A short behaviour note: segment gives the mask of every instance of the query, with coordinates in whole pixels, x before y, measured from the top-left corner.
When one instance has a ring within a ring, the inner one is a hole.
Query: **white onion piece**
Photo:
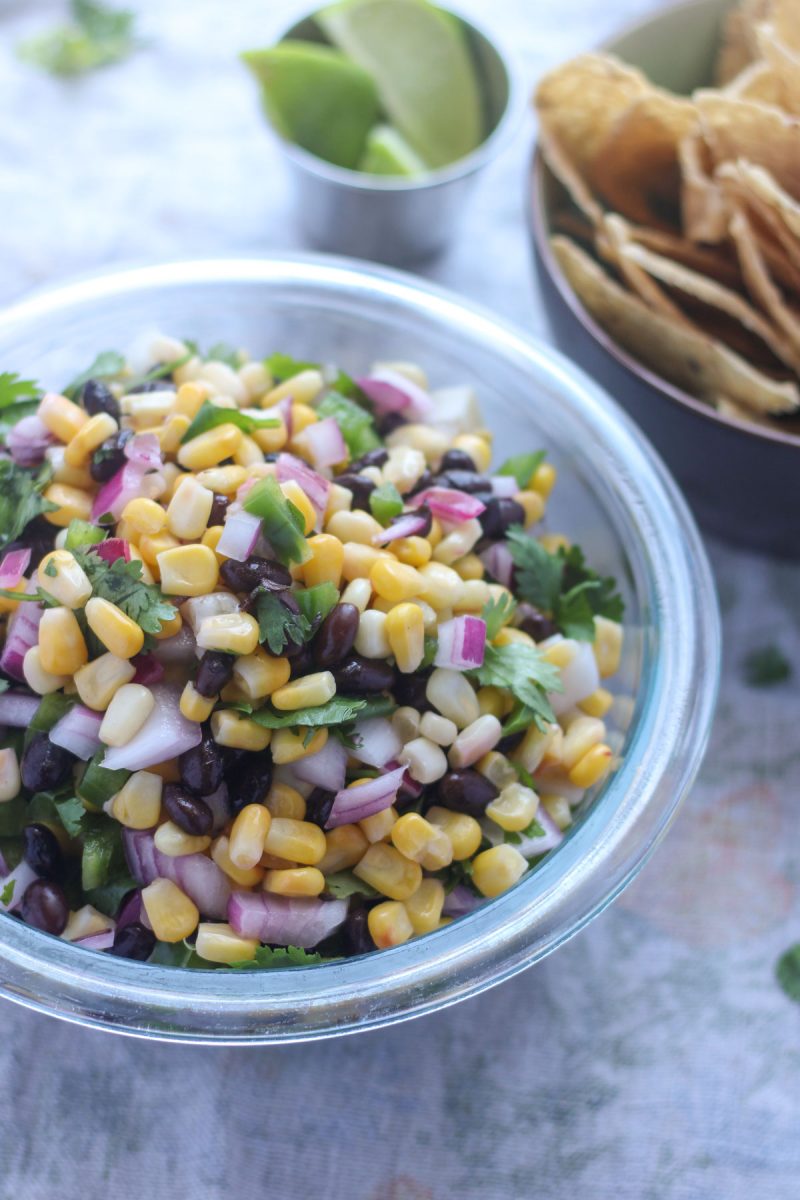
[[[354,730],[353,739],[355,746],[351,754],[360,761],[374,767],[383,767],[391,760],[395,759],[403,747],[403,742],[389,719],[381,716],[357,721]]]
[[[102,745],[99,735],[103,714],[95,712],[78,703],[66,713],[49,732],[49,739],[52,743],[65,749],[83,761],[87,761]]]
[[[292,763],[292,769],[297,778],[313,785],[329,791],[337,791],[344,786],[347,757],[347,752],[342,744],[335,738],[329,736],[323,748],[314,754],[307,756]]]
[[[240,562],[246,561],[252,553],[261,533],[261,520],[253,514],[240,510],[226,515],[222,534],[216,548],[217,553]]]
[[[37,466],[45,458],[46,452],[53,444],[54,438],[36,414],[21,418],[9,431],[6,437],[6,445],[15,464],[25,467]]]
[[[125,456],[129,461],[146,469],[159,471],[163,465],[163,457],[157,436],[151,432],[134,436],[125,444],[123,452]]]
[[[391,806],[395,799],[406,769],[402,766],[356,787],[344,788],[337,791],[325,828],[330,829],[342,824],[356,822],[383,810]]]
[[[40,703],[40,697],[20,692],[10,691],[0,695],[0,725],[17,728],[28,728]]]
[[[107,750],[101,765],[109,770],[126,769],[133,771],[144,769],[176,757],[199,744],[202,737],[200,725],[186,720],[179,709],[180,690],[167,684],[154,684],[151,689],[156,703],[149,717],[135,736],[124,746]]]
[[[115,520],[119,520],[125,507],[129,501],[141,497],[151,499],[155,498],[163,492],[164,478],[158,473],[147,474],[147,468],[139,462],[128,461],[98,492],[93,503],[91,515],[92,521],[96,521],[109,512]]]
[[[507,588],[511,588],[514,566],[514,561],[508,546],[506,542],[496,542],[478,555],[486,568],[496,581]]]
[[[190,662],[195,657],[196,643],[194,633],[188,625],[184,624],[178,633],[168,638],[157,640],[151,653],[159,662],[167,664]]]
[[[548,693],[548,697],[556,717],[574,707],[600,687],[600,677],[592,645],[587,642],[577,642],[574,656],[568,666],[559,669],[564,691]]]
[[[486,623],[482,618],[470,615],[462,615],[441,623],[437,631],[438,643],[434,662],[434,666],[463,670],[481,667],[484,661],[486,638]]]
[[[311,950],[336,930],[346,919],[348,908],[347,900],[323,900],[316,898],[292,898],[262,893],[233,892],[228,905],[227,918],[234,930],[242,936],[256,939],[265,943],[285,946],[292,945]]]
[[[17,588],[30,562],[31,551],[28,547],[17,550],[11,551],[5,555],[0,563],[0,588],[13,590]]]
[[[515,494],[521,490],[516,478],[512,475],[496,475],[491,478],[491,487],[494,496],[500,498],[512,498]]]
[[[460,385],[436,390],[430,395],[434,406],[427,423],[448,434],[452,440],[456,436],[480,428],[484,423],[475,391],[469,386]]]
[[[379,413],[401,412],[414,421],[426,421],[433,411],[433,403],[429,394],[403,374],[388,367],[373,370],[372,374],[356,380],[357,385],[370,399]]]
[[[329,417],[308,426],[301,435],[308,453],[317,469],[322,470],[342,462],[348,458],[348,451],[337,422],[333,417]]]

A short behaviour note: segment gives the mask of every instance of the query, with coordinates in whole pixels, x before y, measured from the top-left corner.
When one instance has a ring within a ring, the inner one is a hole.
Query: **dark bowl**
[[[551,221],[558,186],[537,148],[531,163],[529,203],[530,228],[540,288],[552,332],[559,348],[597,379],[642,427],[679,481],[703,529],[732,543],[784,557],[800,557],[800,436],[780,429],[750,425],[722,415],[688,393],[660,377],[615,343],[588,313],[572,289],[550,249]],[[686,93],[708,82],[724,15],[732,7],[731,0],[695,0],[660,12],[605,43],[602,48],[641,68],[658,84]]]

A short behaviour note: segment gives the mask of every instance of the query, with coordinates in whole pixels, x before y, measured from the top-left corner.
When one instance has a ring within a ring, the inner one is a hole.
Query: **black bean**
[[[493,495],[491,482],[488,478],[473,471],[455,470],[440,472],[433,481],[434,486],[453,488],[466,493],[488,498]]]
[[[195,681],[195,689],[201,695],[207,698],[215,697],[232,679],[235,656],[220,651],[206,650],[200,660]]]
[[[356,473],[367,467],[382,467],[388,460],[388,452],[384,447],[379,447],[366,453],[358,458],[350,462],[347,469],[347,473]]]
[[[394,671],[388,662],[378,659],[368,659],[356,654],[352,654],[337,665],[333,672],[338,691],[344,694],[369,694],[382,692],[392,686],[394,679]]]
[[[347,656],[351,651],[359,626],[359,611],[356,606],[348,603],[340,604],[334,606],[323,621],[314,639],[313,648],[314,660],[318,668],[327,669]]]
[[[476,818],[484,816],[487,804],[498,795],[498,790],[489,780],[475,770],[466,769],[447,773],[438,783],[438,803],[449,810],[465,813]]]
[[[524,508],[516,501],[510,498],[493,497],[487,501],[485,510],[478,518],[485,537],[496,539],[504,537],[510,527],[517,524],[524,525],[526,517]]]
[[[24,922],[46,932],[59,936],[66,926],[69,915],[69,908],[63,892],[59,885],[50,880],[35,880],[26,889],[20,907],[20,914]]]
[[[376,418],[376,428],[378,433],[381,438],[387,438],[393,431],[407,423],[406,419],[398,412],[389,412],[377,417]]]
[[[231,808],[234,815],[249,803],[263,803],[271,785],[273,769],[271,753],[267,750],[256,754],[248,754],[231,768],[226,777]]]
[[[131,922],[116,931],[113,944],[108,952],[113,955],[134,960],[144,961],[149,958],[155,946],[156,940],[154,933],[139,922]]]
[[[16,550],[27,549],[31,550],[31,569],[38,565],[42,558],[53,549],[55,533],[57,532],[54,527],[41,519],[37,518],[28,524],[20,538],[10,543],[5,546],[5,554]]]
[[[392,689],[396,700],[400,706],[410,706],[422,712],[429,707],[426,696],[426,686],[431,670],[424,670],[409,674],[396,671]]]
[[[352,473],[348,473],[336,477],[335,483],[351,491],[353,497],[352,508],[358,510],[370,511],[369,500],[370,496],[375,489],[375,484],[371,479]]]
[[[127,394],[140,394],[164,391],[176,391],[176,384],[169,377],[163,377],[158,379],[144,381],[130,388]]]
[[[165,784],[162,796],[164,808],[171,821],[182,830],[191,836],[202,837],[210,833],[213,825],[213,814],[204,800],[188,791],[185,787],[177,784]]]
[[[314,672],[315,665],[311,647],[308,643],[298,646],[291,642],[285,649],[285,653],[289,660],[290,666],[290,678],[294,679]]]
[[[495,750],[499,753],[507,755],[519,745],[524,736],[524,732],[520,732],[507,735],[501,738],[499,742],[495,745]]]
[[[223,523],[229,503],[229,497],[219,493],[214,493],[212,505],[207,523],[209,527],[217,526]]]
[[[51,742],[47,733],[35,733],[23,755],[20,767],[22,782],[25,788],[32,792],[52,790],[67,779],[76,758],[63,748],[55,745]]]
[[[120,407],[116,398],[107,385],[98,379],[90,379],[84,385],[81,393],[80,400],[86,412],[92,415],[107,413],[118,421],[120,417]]]
[[[23,848],[23,857],[28,864],[41,878],[54,879],[59,877],[63,869],[63,856],[58,840],[52,830],[43,824],[35,823],[26,826],[22,832]]]
[[[423,504],[414,510],[414,516],[424,519],[424,524],[415,536],[427,537],[432,528],[432,515],[430,510],[426,504]]]
[[[335,798],[335,793],[321,788],[314,788],[307,798],[305,820],[324,828],[330,814]]]
[[[470,455],[464,451],[459,449],[451,449],[446,452],[441,461],[439,467],[440,472],[450,471],[455,470],[473,472],[477,471],[477,467]]]
[[[133,431],[125,429],[120,431],[107,440],[96,450],[92,456],[89,469],[93,480],[100,483],[107,482],[125,465],[124,447],[133,435]]]
[[[434,477],[430,469],[426,467],[423,473],[414,485],[406,494],[407,497],[413,496],[418,493],[434,485]]]
[[[277,592],[291,588],[292,578],[289,570],[280,563],[253,555],[244,562],[239,562],[233,559],[227,559],[220,568],[220,575],[225,584],[235,592],[250,593],[257,588]]]
[[[347,956],[353,956],[368,953],[377,949],[368,928],[368,913],[366,908],[360,907],[351,908],[342,927],[342,934],[343,942]]]
[[[178,762],[182,782],[184,786],[197,795],[201,796],[210,794],[217,790],[223,779],[224,764],[220,748],[214,740],[209,727],[205,724],[202,728],[202,739],[200,743],[180,756]]]

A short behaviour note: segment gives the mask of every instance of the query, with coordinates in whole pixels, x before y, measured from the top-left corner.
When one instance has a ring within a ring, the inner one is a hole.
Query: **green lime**
[[[481,143],[484,133],[480,89],[462,25],[455,17],[422,0],[346,0],[315,13],[315,19],[329,39],[376,80],[383,109],[391,122],[429,167],[440,167],[467,155]]]
[[[425,172],[427,166],[397,130],[386,124],[378,124],[369,133],[365,150],[358,165],[360,171],[377,175],[413,176]]]
[[[279,133],[320,158],[343,167],[355,169],[365,149],[368,133],[379,117],[379,102],[377,88],[370,74],[335,48],[310,42],[286,40],[271,48],[245,52],[241,58],[261,82],[265,108],[269,119]]]

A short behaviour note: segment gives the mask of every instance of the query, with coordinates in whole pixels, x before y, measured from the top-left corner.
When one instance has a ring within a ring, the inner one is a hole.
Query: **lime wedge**
[[[315,13],[315,19],[329,39],[375,79],[384,111],[391,122],[429,167],[439,167],[465,156],[479,145],[484,134],[480,90],[462,26],[453,16],[421,0],[345,0]]]
[[[376,86],[368,72],[334,48],[309,42],[286,40],[271,48],[246,52],[241,57],[262,84],[264,105],[269,119],[280,134],[321,158],[340,166],[355,169],[364,152],[368,133],[379,117],[379,101]]]
[[[365,151],[358,165],[359,171],[379,175],[412,176],[425,172],[426,165],[399,132],[390,125],[380,124],[372,129],[368,136]]]

